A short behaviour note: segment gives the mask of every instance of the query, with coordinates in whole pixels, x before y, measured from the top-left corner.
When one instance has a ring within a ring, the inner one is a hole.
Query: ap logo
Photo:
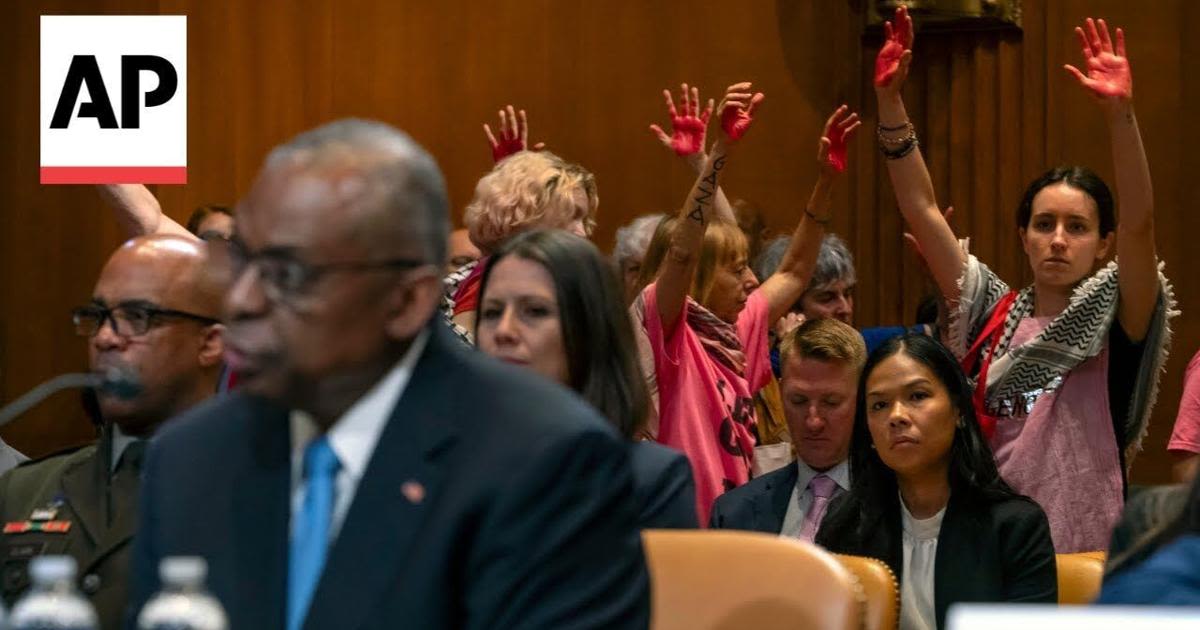
[[[187,119],[186,16],[41,16],[40,112],[41,162],[40,181],[44,184],[140,183],[186,184],[186,125]]]

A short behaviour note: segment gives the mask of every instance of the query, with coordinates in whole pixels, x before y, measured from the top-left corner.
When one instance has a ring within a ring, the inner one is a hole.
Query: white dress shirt
[[[399,362],[379,381],[341,416],[328,431],[328,439],[340,465],[336,476],[334,506],[329,530],[330,544],[335,540],[352,502],[360,481],[375,449],[380,436],[401,396],[410,380],[416,363],[426,344],[429,333],[424,330],[414,341]],[[292,457],[292,485],[291,522],[295,522],[303,507],[306,487],[303,481],[303,465],[305,449],[319,433],[319,427],[307,413],[293,409],[290,416]]]
[[[808,486],[812,479],[819,474],[824,474],[834,480],[838,487],[830,500],[849,490],[850,484],[849,465],[848,460],[844,460],[827,471],[817,471],[808,466],[803,460],[797,459],[795,463],[798,470],[798,476],[783,521],[780,533],[783,537],[799,538],[806,514],[814,502],[814,496]]]
[[[111,427],[112,436],[111,441],[110,466],[110,474],[115,472],[121,457],[127,447],[139,439],[135,437],[124,434],[116,423],[113,423]]]
[[[931,518],[918,520],[913,517],[901,498],[902,522],[903,561],[901,592],[900,630],[936,630],[935,597],[935,565],[938,537],[945,512],[945,506]]]

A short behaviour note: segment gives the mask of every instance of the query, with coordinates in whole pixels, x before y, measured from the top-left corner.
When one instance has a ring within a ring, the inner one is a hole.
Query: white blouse
[[[914,519],[901,498],[902,522],[903,561],[901,591],[900,630],[936,630],[934,571],[938,537],[945,511],[945,507],[932,517],[922,520]]]

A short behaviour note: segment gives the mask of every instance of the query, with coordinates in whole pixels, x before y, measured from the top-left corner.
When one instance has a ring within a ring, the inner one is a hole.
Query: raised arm
[[[152,193],[143,184],[108,184],[96,186],[100,195],[114,211],[117,219],[130,238],[134,237],[155,234],[172,234],[194,239],[196,237],[175,221],[164,214],[159,203]]]
[[[902,100],[901,91],[912,59],[913,25],[905,7],[901,6],[896,10],[895,23],[884,22],[886,40],[877,57],[874,80],[879,112],[878,133],[897,203],[923,253],[936,283],[947,301],[956,301],[959,294],[958,283],[965,261],[965,255],[938,206],[929,174]]]
[[[708,158],[706,151],[706,130],[714,108],[712,99],[708,100],[706,108],[701,112],[698,88],[693,86],[690,90],[685,82],[681,87],[682,113],[676,109],[675,103],[669,90],[664,89],[663,94],[671,125],[670,135],[656,124],[651,124],[650,128],[663,146],[671,150],[678,156],[684,159],[698,175],[702,175]],[[736,224],[736,219],[732,207],[722,190],[718,187],[714,201],[714,218],[718,221]]]
[[[671,244],[656,278],[656,299],[665,337],[671,336],[682,312],[697,266],[707,225],[713,219],[715,194],[730,151],[746,133],[751,125],[754,110],[763,99],[762,93],[750,93],[751,84],[747,82],[729,86],[721,103],[722,137],[716,141],[701,172],[678,215],[679,219],[671,236]]]
[[[1064,66],[1105,110],[1113,155],[1119,213],[1116,244],[1120,270],[1118,278],[1119,294],[1118,318],[1122,327],[1133,341],[1144,339],[1154,311],[1159,291],[1153,212],[1153,190],[1148,164],[1133,108],[1132,77],[1122,29],[1116,28],[1115,46],[1104,20],[1094,21],[1088,17],[1085,29],[1076,27],[1086,64],[1087,74],[1070,65]]]
[[[776,272],[764,281],[759,289],[767,299],[769,306],[769,322],[776,322],[787,313],[804,292],[813,272],[831,212],[831,197],[833,186],[846,169],[848,141],[861,124],[857,114],[849,112],[848,106],[842,105],[828,118],[818,145],[818,161],[821,166],[819,176],[806,207]]]
[[[483,127],[491,148],[494,164],[511,155],[529,148],[528,143],[528,124],[525,110],[514,111],[513,105],[509,105],[505,108],[498,111],[500,139],[495,136],[488,124],[484,123]],[[545,143],[539,142],[531,148],[535,151],[540,151],[545,147]]]

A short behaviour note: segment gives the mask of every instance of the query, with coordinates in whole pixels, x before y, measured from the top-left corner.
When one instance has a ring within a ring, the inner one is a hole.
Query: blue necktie
[[[311,442],[306,448],[304,456],[304,477],[305,489],[303,506],[292,527],[289,558],[287,609],[287,630],[299,630],[303,625],[314,592],[322,572],[329,543],[330,525],[334,506],[335,480],[340,464],[326,436],[322,435]]]

